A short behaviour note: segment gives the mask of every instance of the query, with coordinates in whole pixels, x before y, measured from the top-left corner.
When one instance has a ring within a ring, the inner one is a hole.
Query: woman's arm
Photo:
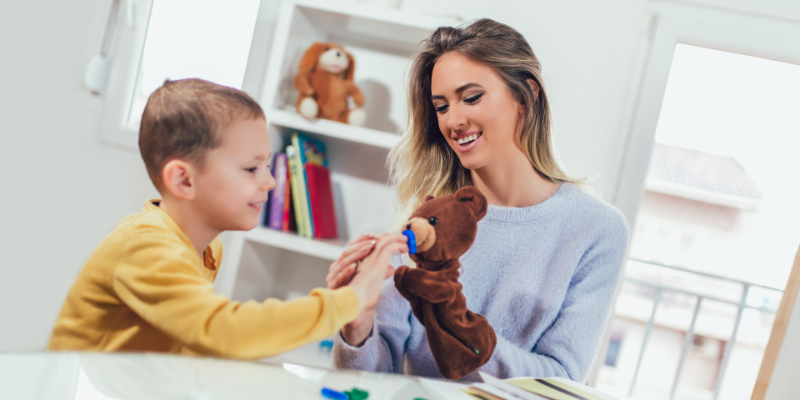
[[[402,361],[406,351],[406,343],[411,333],[411,309],[409,303],[399,293],[394,285],[393,279],[388,279],[383,283],[380,299],[372,323],[372,330],[361,344],[349,344],[340,333],[336,338],[333,351],[334,363],[336,367],[378,372],[397,373],[403,373]],[[403,262],[398,257],[394,257],[391,264],[396,266]]]
[[[604,234],[599,236],[599,240],[586,251],[581,259],[571,280],[558,316],[551,326],[546,330],[532,349],[523,349],[498,336],[498,342],[493,355],[489,362],[479,369],[502,378],[523,376],[538,377],[565,377],[580,382],[585,379],[603,333],[613,301],[627,246],[627,228],[622,221]]]

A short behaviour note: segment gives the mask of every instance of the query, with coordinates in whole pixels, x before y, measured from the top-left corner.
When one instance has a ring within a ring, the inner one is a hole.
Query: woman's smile
[[[454,147],[458,152],[465,153],[470,151],[475,148],[478,144],[484,133],[480,131],[468,131],[470,132],[458,133],[454,132],[451,138],[456,144]]]

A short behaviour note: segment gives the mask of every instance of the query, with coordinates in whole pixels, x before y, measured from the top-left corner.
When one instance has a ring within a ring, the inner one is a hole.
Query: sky
[[[765,200],[760,208],[758,223],[752,228],[758,231],[750,249],[732,249],[732,251],[758,251],[759,266],[753,265],[752,277],[783,288],[800,242],[800,147],[800,66],[766,59],[682,44],[677,44],[656,133],[656,142],[734,157],[756,181]]]

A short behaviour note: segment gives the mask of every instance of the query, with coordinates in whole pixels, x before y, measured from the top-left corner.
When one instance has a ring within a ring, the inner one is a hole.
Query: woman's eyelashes
[[[251,167],[249,168],[245,168],[246,171],[252,173],[254,173],[257,169],[259,167]]]
[[[463,100],[466,104],[471,105],[476,104],[482,97],[484,93],[481,93],[468,97]],[[436,112],[440,113],[441,114],[445,113],[449,107],[449,105],[447,104],[442,104],[440,105],[434,105]]]
[[[464,98],[464,102],[468,104],[474,104],[480,100],[483,95],[483,93],[480,93],[465,99]]]

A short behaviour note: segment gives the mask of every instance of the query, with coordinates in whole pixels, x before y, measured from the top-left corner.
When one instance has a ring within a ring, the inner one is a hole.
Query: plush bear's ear
[[[454,197],[457,201],[467,203],[467,204],[473,212],[477,220],[479,220],[484,217],[487,211],[487,201],[484,195],[476,188],[472,186],[467,186],[460,189],[455,193]]]
[[[433,195],[428,195],[426,196],[424,201],[426,202],[431,200],[435,198],[434,197]]]
[[[313,71],[315,68],[317,63],[320,56],[325,50],[325,46],[320,42],[314,42],[306,51],[300,61],[299,66],[299,72]]]
[[[347,57],[349,62],[349,66],[347,70],[345,75],[345,79],[349,81],[352,81],[354,76],[355,63],[354,58],[350,53],[345,51],[345,53]]]

